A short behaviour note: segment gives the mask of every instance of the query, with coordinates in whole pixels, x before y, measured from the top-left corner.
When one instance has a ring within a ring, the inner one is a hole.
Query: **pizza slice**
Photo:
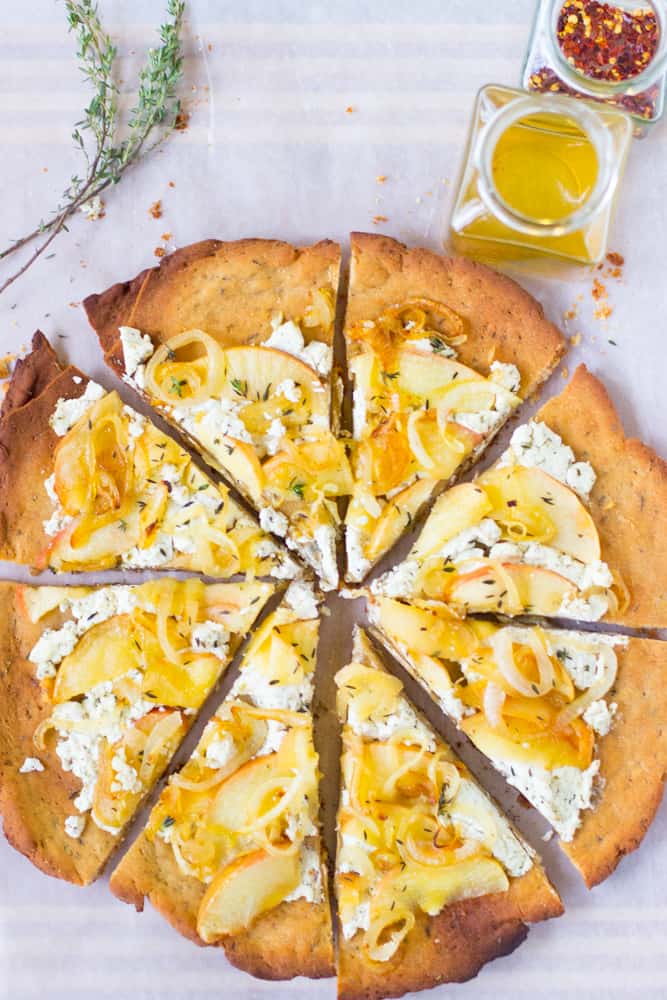
[[[541,306],[511,280],[469,260],[447,258],[424,249],[410,249],[385,236],[353,233],[351,237],[351,274],[345,326],[348,374],[353,386],[352,422],[354,487],[346,518],[347,581],[360,582],[417,518],[442,485],[452,481],[473,463],[520,403],[530,397],[555,367],[565,350],[562,334],[545,319]]]
[[[513,951],[527,935],[527,924],[562,914],[561,902],[532,851],[446,743],[411,706],[398,679],[386,671],[364,632],[356,630],[352,662],[336,674],[338,714],[343,727],[342,786],[338,818],[338,845],[335,880],[339,920],[338,995],[345,1000],[381,998],[472,978],[487,961]]]
[[[667,711],[667,648],[663,642],[604,633],[581,632],[537,626],[519,626],[456,617],[446,605],[430,601],[409,602],[383,597],[370,597],[369,617],[382,641],[506,779],[545,816],[559,836],[563,848],[590,888],[610,875],[625,855],[639,846],[660,804],[667,767],[667,734],[664,723]]]
[[[532,614],[588,621],[602,620],[630,627],[667,627],[667,534],[660,529],[667,507],[667,464],[642,442],[627,438],[603,384],[581,365],[565,391],[548,402],[529,423],[517,427],[502,458],[472,482],[459,484],[439,497],[406,560],[371,585],[376,595],[443,600],[458,614],[493,612],[511,616]]]
[[[198,944],[222,946],[233,964],[263,979],[288,979],[300,975],[316,978],[333,975],[333,947],[324,850],[319,828],[318,759],[313,742],[312,696],[319,630],[318,601],[307,584],[296,580],[288,589],[282,603],[254,634],[243,656],[237,681],[208,724],[190,759],[165,787],[145,828],[111,876],[112,892],[141,911],[146,897],[177,930]]]
[[[351,491],[351,474],[344,444],[335,434],[340,400],[339,380],[332,377],[334,323],[340,261],[340,246],[329,241],[300,249],[272,240],[246,240],[234,243],[207,241],[182,249],[136,279],[84,300],[89,320],[97,332],[108,363],[191,442],[217,470],[229,480],[259,512],[261,526],[284,539],[318,573],[323,589],[335,589],[338,582],[336,547],[339,530],[337,500]]]
[[[138,807],[164,770],[241,641],[274,591],[272,584],[256,582],[206,584],[193,578],[185,581],[164,578],[135,586],[33,587],[10,583],[0,583],[0,615],[3,670],[0,674],[0,807],[8,840],[44,872],[77,884],[88,884],[98,876]]]
[[[39,331],[33,338],[32,351],[16,365],[0,416],[0,558],[56,572],[152,568],[193,570],[223,579],[238,573],[288,578],[300,575],[297,564],[236,501],[225,486],[217,485],[201,471],[184,449],[143,416],[124,404],[116,391],[109,392],[72,366],[62,367],[46,338]]]

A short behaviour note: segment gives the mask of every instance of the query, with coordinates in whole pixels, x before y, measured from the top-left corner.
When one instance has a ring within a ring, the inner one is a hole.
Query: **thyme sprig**
[[[180,110],[177,87],[182,75],[181,30],[186,0],[167,0],[167,20],[160,28],[160,45],[149,49],[145,63],[139,74],[137,100],[124,122],[119,113],[119,88],[115,77],[117,50],[102,26],[94,0],[64,0],[69,28],[77,37],[77,56],[83,76],[94,92],[92,98],[72,132],[73,141],[83,156],[85,169],[82,175],[73,175],[50,219],[43,220],[28,234],[11,242],[0,254],[0,262],[41,236],[47,236],[18,270],[0,285],[1,294],[44,254],[60,232],[67,231],[67,221],[71,215],[111,186],[117,184],[127,170],[167,137],[177,123]]]

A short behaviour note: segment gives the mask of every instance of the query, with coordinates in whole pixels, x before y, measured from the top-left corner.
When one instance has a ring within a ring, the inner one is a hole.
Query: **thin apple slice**
[[[56,704],[69,700],[85,693],[102,682],[114,680],[139,665],[139,653],[135,644],[128,615],[119,615],[93,626],[81,638],[72,652],[62,660],[56,676],[52,698]]]
[[[411,558],[422,560],[440,549],[452,538],[461,532],[478,524],[492,510],[492,504],[481,487],[474,483],[463,483],[451,488],[440,496],[427,519],[423,529],[411,552]]]
[[[303,423],[315,416],[327,418],[329,409],[328,393],[321,391],[323,386],[315,370],[295,356],[276,349],[262,346],[239,346],[226,349],[227,380],[223,393],[227,397],[238,400],[244,398],[252,402],[266,402],[278,396],[278,390],[283,382],[291,379],[300,390],[301,398],[297,403],[281,396],[284,407],[295,410],[289,417],[298,422],[299,414],[303,414]]]
[[[251,926],[257,917],[275,907],[299,885],[300,871],[298,854],[270,854],[262,849],[239,857],[220,871],[208,888],[200,904],[197,919],[197,931],[201,939],[209,944],[227,935],[237,934]]]
[[[398,375],[397,382],[402,391],[424,398],[434,398],[438,393],[457,381],[476,381],[484,383],[485,379],[472,369],[456,361],[437,354],[426,355],[418,349],[407,347],[400,352],[398,360]]]
[[[225,436],[220,438],[220,446],[216,452],[218,461],[223,469],[243,493],[256,503],[260,502],[265,479],[261,464],[252,445],[229,437]]]
[[[482,713],[478,712],[461,720],[459,725],[477,748],[492,761],[522,764],[551,770],[555,768],[568,766],[584,769],[590,764],[592,751],[592,731],[578,720],[574,720],[575,724],[567,736],[554,730],[550,730],[541,738],[529,740],[522,738],[512,739],[510,734],[506,731],[494,729]]]
[[[575,492],[558,480],[536,467],[510,466],[493,468],[479,477],[478,484],[483,487],[494,507],[490,515],[503,524],[503,517],[521,529],[521,534],[504,533],[516,541],[541,541],[585,563],[600,559],[600,543],[597,530],[590,514]],[[540,535],[540,526],[546,526],[547,534]],[[533,523],[537,534],[530,534]]]
[[[438,608],[406,603],[388,597],[375,597],[373,601],[373,619],[375,624],[398,643],[406,646],[410,651],[430,657],[459,660],[471,655],[480,643],[473,630],[466,622],[453,618],[444,605],[442,615]]]
[[[501,564],[501,572],[490,562],[488,567],[481,567],[471,572],[455,577],[445,597],[449,603],[468,612],[497,612],[511,614],[527,612],[552,616],[557,614],[565,598],[572,595],[574,584],[562,576],[546,569],[522,564],[506,563]]]
[[[432,479],[419,479],[396,495],[387,503],[374,525],[368,541],[364,547],[364,555],[370,560],[376,560],[396,543],[406,528],[410,526],[422,507],[429,499],[436,485]]]
[[[89,587],[74,587],[48,586],[33,587],[22,585],[17,585],[17,603],[20,610],[31,622],[35,623],[59,607],[65,599],[72,601],[82,599],[92,592]]]

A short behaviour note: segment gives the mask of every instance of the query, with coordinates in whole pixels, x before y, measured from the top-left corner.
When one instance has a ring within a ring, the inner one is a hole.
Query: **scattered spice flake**
[[[349,114],[354,112],[355,110],[356,109],[352,106],[350,105],[345,108],[345,112]]]
[[[168,186],[171,188],[175,188],[175,183],[172,179],[168,182]]]
[[[207,47],[208,52],[212,52],[213,50],[213,44],[208,42]]]
[[[381,174],[377,175],[376,179],[377,183],[382,184],[386,183],[387,179],[387,175]]]
[[[591,293],[594,300],[598,301],[607,299],[608,295],[606,287],[599,279],[595,278],[593,282],[592,292]]]
[[[153,252],[154,252],[154,256],[161,258],[165,256],[167,252],[165,248],[163,247],[156,247]]]
[[[15,360],[17,355],[9,353],[0,358],[0,379],[6,379],[9,375],[11,363]]]
[[[570,344],[573,346],[578,346],[582,339],[582,335],[579,331],[570,337]]]
[[[162,205],[161,200],[157,200],[152,204],[148,210],[150,215],[155,219],[160,219],[162,216]]]
[[[569,370],[567,366],[564,366],[561,370],[561,376],[565,381],[569,376]]]
[[[75,301],[71,301],[67,304],[72,308],[77,308],[80,306],[80,302]]]
[[[623,267],[625,263],[624,255],[616,252],[611,251],[606,254],[606,259],[608,263],[615,267]]]
[[[188,128],[189,124],[190,117],[189,113],[185,109],[181,109],[176,117],[174,127],[175,131],[184,131]]]
[[[575,303],[572,307],[564,312],[564,320],[569,321],[577,318],[578,314],[578,307]]]
[[[594,311],[594,317],[599,320],[607,320],[611,316],[613,312],[613,308],[606,304],[604,304]],[[611,340],[610,343],[614,343]]]
[[[161,239],[166,242],[170,240],[171,239],[173,234],[170,232],[166,232],[161,235]]]
[[[382,214],[378,214],[373,217],[372,222],[376,225],[388,221],[388,217]]]
[[[564,0],[558,17],[557,32],[558,43],[565,57],[574,68],[591,79],[615,82],[631,79],[644,70],[657,52],[659,29],[655,12],[648,7],[628,10],[616,5],[595,0]]]

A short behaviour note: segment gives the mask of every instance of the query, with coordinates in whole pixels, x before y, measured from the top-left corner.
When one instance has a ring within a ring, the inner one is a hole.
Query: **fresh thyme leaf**
[[[170,394],[176,394],[181,399],[183,394],[182,389],[186,384],[186,380],[182,379],[178,380],[175,376],[171,376],[171,385],[169,390]]]
[[[290,483],[288,488],[294,493],[301,499],[304,499],[304,495],[305,483],[302,482],[295,479],[293,479]]]
[[[235,378],[231,380],[231,384],[234,390],[237,395],[245,397],[247,393],[247,381]]]
[[[72,139],[84,162],[85,169],[71,178],[50,218],[44,219],[28,234],[11,242],[0,254],[0,261],[41,237],[45,237],[20,268],[0,284],[0,294],[22,275],[43,255],[61,232],[68,231],[67,222],[74,213],[89,206],[95,211],[95,201],[109,187],[118,183],[126,171],[166,138],[177,125],[181,107],[176,91],[182,75],[181,33],[185,0],[167,0],[167,21],[160,28],[160,45],[148,50],[146,61],[139,75],[136,104],[122,120],[119,109],[117,50],[102,25],[95,0],[64,0],[69,29],[77,38],[76,54],[83,77],[92,90],[92,98],[72,131]]]

